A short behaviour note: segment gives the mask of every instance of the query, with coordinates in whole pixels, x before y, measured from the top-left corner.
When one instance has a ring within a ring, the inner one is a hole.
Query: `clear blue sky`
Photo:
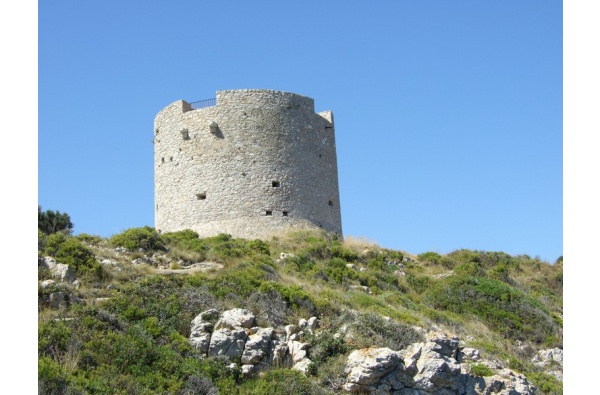
[[[264,1],[81,2],[57,0],[38,4],[38,201],[42,208],[68,212],[78,232],[108,236],[132,227],[154,226],[153,199],[153,121],[157,112],[177,99],[192,101],[215,97],[216,90],[254,88],[290,91],[314,98],[316,111],[333,110],[335,117],[343,231],[346,235],[364,237],[384,246],[416,254],[427,251],[446,253],[462,248],[531,255],[553,263],[563,252],[563,17],[561,1],[543,0],[489,2],[479,1],[306,1],[298,2]]]

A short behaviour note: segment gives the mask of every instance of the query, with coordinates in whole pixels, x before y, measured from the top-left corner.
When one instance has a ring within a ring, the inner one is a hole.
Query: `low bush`
[[[97,246],[101,244],[104,240],[104,239],[99,236],[91,235],[84,233],[83,233],[76,236],[74,237],[78,240],[88,245],[92,245]]]
[[[45,237],[45,253],[51,256],[55,256],[60,246],[66,241],[68,237],[63,233],[55,233]]]
[[[158,250],[164,250],[164,242],[161,237],[154,228],[147,226],[143,227],[133,228],[126,230],[119,234],[110,237],[109,242],[113,247],[122,247],[132,251],[140,248],[147,251]]]
[[[539,343],[544,341],[548,336],[556,334],[559,328],[549,315],[543,309],[541,304],[528,297],[521,291],[497,280],[467,276],[455,275],[434,283],[424,298],[425,302],[430,304],[432,308],[446,310],[463,315],[474,314],[495,330],[503,335],[514,339],[531,340]]]
[[[279,395],[283,394],[290,395],[313,395],[326,394],[325,390],[313,384],[301,373],[295,370],[283,369],[273,369],[266,372],[259,378],[247,381],[243,383],[240,389],[240,395]]]
[[[419,262],[435,264],[438,264],[442,257],[441,255],[435,252],[429,251],[431,252],[427,252],[417,255],[417,258]]]
[[[553,376],[542,372],[527,372],[527,376],[530,381],[544,394],[549,395],[563,395],[563,383],[557,379]]]
[[[483,364],[474,364],[470,366],[471,368],[471,373],[474,375],[484,377],[488,376],[492,376],[494,374],[492,370],[487,366]]]
[[[426,291],[433,283],[430,277],[426,276],[416,275],[409,273],[406,277],[406,281],[410,288],[412,288],[416,293],[420,294]]]
[[[55,255],[57,260],[72,267],[76,274],[83,274],[86,272],[100,272],[100,265],[96,260],[93,251],[91,250],[75,238],[70,238],[60,245]]]
[[[329,331],[325,330],[320,332],[315,336],[308,336],[307,341],[311,346],[309,350],[309,357],[314,364],[314,369],[317,369],[330,359],[346,353],[350,351],[350,347],[344,342],[343,337],[336,337]]]
[[[400,350],[415,342],[423,341],[422,336],[410,326],[397,322],[385,319],[377,314],[368,313],[364,314],[358,314],[351,322],[349,326],[352,336],[350,343],[354,348],[381,347],[388,347],[394,350]]]

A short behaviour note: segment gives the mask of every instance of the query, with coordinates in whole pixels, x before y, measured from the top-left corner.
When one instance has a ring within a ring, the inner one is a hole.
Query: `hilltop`
[[[524,255],[512,256],[505,253],[462,249],[443,255],[432,252],[417,255],[383,248],[372,242],[348,236],[345,240],[321,231],[300,230],[261,240],[237,239],[225,234],[203,239],[191,231],[158,234],[152,227],[134,228],[108,238],[84,234],[71,236],[68,217],[61,230],[47,226],[38,232],[38,375],[40,394],[334,394],[353,392],[384,394],[525,393],[562,394],[562,258],[552,264]]]

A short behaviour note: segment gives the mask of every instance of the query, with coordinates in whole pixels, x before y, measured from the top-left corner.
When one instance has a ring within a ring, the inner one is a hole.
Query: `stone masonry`
[[[292,93],[278,91],[249,89],[216,91],[216,105],[195,109],[186,101],[178,100],[159,112],[154,122],[155,216],[155,226],[158,231],[167,232],[192,229],[202,237],[225,233],[244,238],[266,238],[277,232],[302,227],[315,227],[342,235],[333,113],[329,111],[314,113],[314,99]]]

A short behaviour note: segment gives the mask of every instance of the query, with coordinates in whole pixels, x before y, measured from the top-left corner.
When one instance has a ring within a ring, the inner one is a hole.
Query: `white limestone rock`
[[[42,288],[46,288],[57,283],[53,280],[49,279],[47,280],[43,280],[45,281],[40,282],[40,287]]]
[[[269,348],[274,330],[273,328],[256,328],[256,332],[248,337],[241,358],[241,364],[250,364],[254,365],[263,361],[267,356],[269,352]]]
[[[372,387],[379,382],[381,378],[396,369],[400,365],[404,365],[401,356],[396,352],[388,348],[370,348],[353,351],[349,356],[344,372],[346,376],[346,383],[343,388],[349,392],[366,391],[368,387]]]
[[[233,360],[238,361],[241,357],[244,350],[245,344],[248,337],[244,329],[233,329],[221,328],[215,330],[211,335],[208,350],[208,356],[219,356],[224,355],[229,357]]]
[[[48,268],[53,278],[57,278],[61,281],[71,283],[76,280],[76,278],[73,272],[68,265],[59,263],[53,257],[47,256],[41,259],[42,266]]]
[[[215,329],[227,328],[231,329],[240,328],[247,328],[249,329],[253,327],[255,322],[255,316],[250,310],[246,309],[237,308],[223,312],[219,320],[215,326]]]

